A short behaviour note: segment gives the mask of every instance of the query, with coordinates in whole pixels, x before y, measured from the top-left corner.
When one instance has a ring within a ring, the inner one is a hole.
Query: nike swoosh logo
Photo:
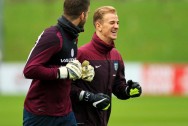
[[[98,101],[93,103],[93,106],[97,108],[96,105],[101,102],[105,100],[107,98],[104,98]]]
[[[101,65],[100,65],[96,66],[94,67],[97,68],[101,67]]]

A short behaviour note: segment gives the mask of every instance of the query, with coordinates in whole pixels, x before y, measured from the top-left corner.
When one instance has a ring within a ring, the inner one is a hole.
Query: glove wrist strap
[[[79,98],[80,101],[82,101],[84,96],[85,91],[82,90],[80,93]]]
[[[125,93],[129,96],[129,94],[128,90],[129,86],[128,85],[125,89]]]
[[[59,70],[59,77],[60,79],[64,79],[68,77],[68,73],[67,68],[63,66],[64,67],[60,67]]]

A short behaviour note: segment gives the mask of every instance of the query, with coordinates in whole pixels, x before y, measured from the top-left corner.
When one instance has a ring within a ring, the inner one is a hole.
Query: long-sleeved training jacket
[[[78,55],[77,59],[81,62],[82,62],[87,59],[94,68],[95,72],[95,76],[93,81],[91,82],[87,82],[80,80],[79,80],[72,84],[71,94],[71,98],[74,112],[77,120],[78,126],[107,126],[108,121],[110,116],[111,108],[111,107],[106,111],[100,111],[95,108],[90,104],[86,102],[82,101],[79,101],[79,97],[81,90],[89,91],[95,93],[103,93],[109,95],[111,98],[112,92],[117,98],[122,99],[126,99],[130,98],[126,95],[125,91],[126,85],[127,87],[126,82],[124,74],[124,63],[121,56],[118,51],[114,48],[114,42],[110,45],[105,44],[94,32],[94,34],[91,41],[78,49]]]
[[[24,102],[24,108],[29,112],[38,115],[61,116],[66,115],[72,111],[72,107],[70,97],[71,84],[71,80],[67,79],[58,79],[58,69],[60,66],[64,66],[70,61],[76,59],[77,53],[77,40],[78,34],[82,30],[76,27],[64,17],[63,17],[58,20],[58,24],[56,26],[52,26],[44,31],[39,37],[29,56],[23,72],[26,78],[32,79],[31,84]]]

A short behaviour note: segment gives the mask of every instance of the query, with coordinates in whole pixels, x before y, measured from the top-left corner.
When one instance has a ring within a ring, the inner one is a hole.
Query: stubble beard
[[[86,18],[83,19],[85,20],[80,21],[80,24],[79,22],[78,27],[84,29],[84,26],[86,22]]]

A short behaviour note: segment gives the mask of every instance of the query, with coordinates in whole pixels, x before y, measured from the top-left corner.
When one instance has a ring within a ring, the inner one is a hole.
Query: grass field
[[[188,97],[178,97],[156,96],[142,96],[142,97],[135,99],[131,99],[124,101],[113,98],[112,111],[109,126],[187,126],[188,122]],[[21,126],[22,124],[22,115],[24,96],[0,96],[0,126]]]
[[[116,42],[116,47],[122,55],[124,60],[129,61],[154,62],[179,62],[183,63],[188,62],[188,52],[187,48],[188,46],[188,35],[187,37],[188,29],[188,18],[187,14],[188,10],[188,4],[187,0],[91,0],[90,14],[88,20],[85,27],[85,32],[80,34],[79,42],[79,46],[82,45],[90,40],[93,33],[94,29],[92,22],[92,17],[94,10],[98,7],[105,5],[111,5],[117,8],[118,13],[120,21],[120,28],[118,38],[115,42]],[[4,61],[25,61],[38,36],[45,28],[50,26],[56,24],[57,20],[62,14],[62,0],[50,0],[53,1],[49,3],[44,0],[17,0],[19,2],[15,2],[16,0],[6,0],[4,8],[4,41]]]

